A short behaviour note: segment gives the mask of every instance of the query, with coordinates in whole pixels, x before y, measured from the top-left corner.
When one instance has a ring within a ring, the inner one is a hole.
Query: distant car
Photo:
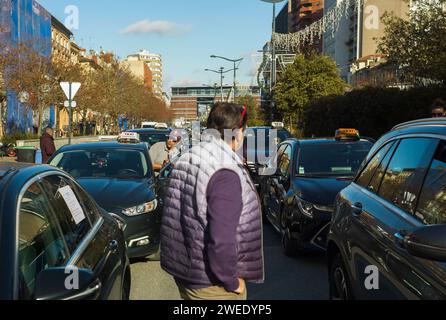
[[[165,123],[157,123],[154,128],[160,130],[160,129],[163,130],[167,130],[169,128],[167,124]]]
[[[166,142],[171,132],[170,128],[166,130],[150,129],[135,129],[131,130],[126,131],[128,132],[139,133],[140,141],[143,142],[148,143],[150,147],[151,146],[159,142]]]
[[[286,255],[290,256],[315,248],[325,250],[327,236],[336,196],[341,190],[350,184],[374,143],[366,139],[362,139],[354,130],[352,136],[340,133],[334,138],[314,139],[306,140],[290,139],[284,142],[279,146],[277,158],[277,172],[264,179],[261,189],[265,216],[283,236],[283,248]]]
[[[336,200],[331,229],[328,239],[328,258],[331,299],[388,299],[392,300],[409,299],[446,300],[446,119],[437,118],[411,122],[399,125],[379,140],[370,152],[365,163],[352,183],[340,193]]]
[[[292,137],[291,133],[287,130],[283,128],[276,129],[272,127],[250,127],[245,131],[244,154],[246,160],[246,164],[253,180],[256,186],[260,186],[262,177],[259,174],[259,169],[266,165],[270,156],[276,153],[278,144]],[[276,130],[277,135],[272,131]]]
[[[141,128],[146,129],[154,129],[157,123],[158,122],[144,122],[141,124]]]
[[[5,164],[0,164],[0,300],[58,300],[107,299],[116,300],[129,298],[131,277],[123,232],[125,225],[119,218],[113,217],[102,211],[81,186],[63,171],[49,166],[36,166],[20,164]],[[66,279],[71,275],[78,274],[78,288],[66,287]]]
[[[148,146],[144,143],[130,143],[105,142],[101,143],[88,143],[61,147],[50,160],[50,164],[63,170],[72,176],[86,189],[102,208],[124,220],[127,225],[125,232],[129,258],[135,258],[148,257],[153,260],[159,260],[159,247],[161,215],[162,210],[159,201],[156,190],[154,174],[148,150]]]

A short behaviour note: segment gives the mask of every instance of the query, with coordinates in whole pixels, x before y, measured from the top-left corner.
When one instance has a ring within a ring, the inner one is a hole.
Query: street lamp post
[[[277,65],[276,64],[276,51],[274,38],[274,34],[276,30],[276,4],[285,1],[283,0],[261,0],[261,1],[274,4],[273,5],[273,17],[272,26],[271,47],[271,67],[270,92],[272,115],[272,120],[274,120],[275,110],[275,105],[272,99],[272,94],[273,88],[276,83],[277,78],[276,69]]]
[[[229,72],[234,71],[234,69],[224,71],[224,67],[222,67],[218,70],[206,69],[204,70],[208,72],[213,72],[219,74],[220,74],[221,94],[221,102],[225,102],[224,101],[223,84],[224,74]],[[239,69],[235,67],[235,71]]]
[[[234,103],[237,96],[237,85],[236,81],[237,77],[237,72],[238,68],[237,67],[237,63],[241,63],[244,59],[245,58],[235,59],[230,59],[225,57],[213,55],[211,55],[211,58],[216,58],[225,60],[233,63],[234,65],[234,70],[233,68],[234,74],[233,90],[234,92]]]

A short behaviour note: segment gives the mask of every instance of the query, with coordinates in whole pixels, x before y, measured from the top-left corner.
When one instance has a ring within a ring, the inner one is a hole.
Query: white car
[[[165,123],[158,123],[155,125],[155,129],[168,129],[168,125]]]

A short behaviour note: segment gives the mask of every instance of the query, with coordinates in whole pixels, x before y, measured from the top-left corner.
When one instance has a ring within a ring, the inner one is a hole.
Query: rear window
[[[307,145],[302,146],[300,151],[297,171],[299,175],[308,176],[354,176],[357,172],[372,147],[372,143],[368,142],[356,142],[354,143],[339,143]]]
[[[147,143],[151,146],[157,143],[162,142],[166,142],[168,138],[168,134],[164,132],[162,133],[139,133],[141,142],[143,142]]]

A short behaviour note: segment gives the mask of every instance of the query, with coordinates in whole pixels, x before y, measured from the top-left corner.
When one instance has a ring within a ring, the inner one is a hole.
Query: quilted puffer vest
[[[208,183],[216,172],[225,169],[234,171],[240,178],[242,188],[243,208],[237,231],[238,276],[250,282],[263,283],[264,277],[263,235],[261,207],[258,195],[255,187],[241,160],[223,140],[211,136],[208,141],[192,148],[175,163],[175,168],[172,173],[169,187],[166,196],[161,231],[161,264],[163,269],[177,279],[205,287],[215,285],[205,257],[207,221],[207,191]]]

